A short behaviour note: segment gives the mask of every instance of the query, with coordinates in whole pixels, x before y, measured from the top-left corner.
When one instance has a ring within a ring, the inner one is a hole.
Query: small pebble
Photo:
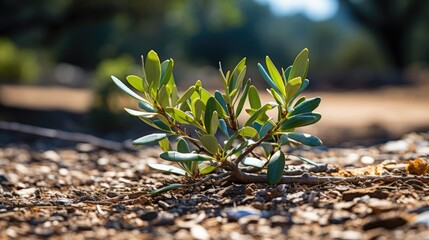
[[[59,162],[61,159],[60,155],[55,151],[51,150],[49,150],[45,152],[44,151],[43,155],[45,159],[55,162]]]
[[[191,234],[194,239],[201,240],[209,240],[210,238],[210,236],[206,229],[202,226],[197,224],[195,225],[193,225],[190,230],[191,230]]]
[[[109,159],[108,159],[104,157],[101,158],[100,157],[97,161],[97,165],[98,164],[102,166],[109,164]]]
[[[374,164],[375,160],[373,157],[369,156],[362,156],[360,160],[361,162],[362,163],[366,165],[370,165]]]
[[[429,227],[429,211],[424,211],[426,212],[423,212],[419,214],[414,218],[414,222],[417,223],[427,225],[425,226]]]
[[[238,220],[243,217],[250,216],[260,216],[265,215],[265,213],[261,211],[254,208],[248,207],[237,207],[235,208],[227,208],[223,211],[224,213],[229,219],[237,221]]]
[[[382,148],[385,152],[404,152],[408,149],[409,145],[410,145],[408,141],[402,140],[398,140],[396,141],[390,141],[385,144]]]

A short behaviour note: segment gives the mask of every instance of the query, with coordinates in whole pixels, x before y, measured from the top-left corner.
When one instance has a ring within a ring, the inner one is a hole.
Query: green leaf
[[[219,147],[218,142],[215,136],[213,135],[203,135],[200,140],[202,144],[210,153],[215,154],[219,151]]]
[[[175,173],[173,174],[181,175],[185,176],[187,172],[182,169],[178,168],[174,166],[162,164],[155,164],[149,163],[148,166],[154,169],[166,172]]]
[[[192,111],[196,120],[201,120],[203,109],[205,108],[204,103],[198,98],[196,98],[191,101],[193,101],[192,106]]]
[[[171,87],[170,99],[171,101],[171,106],[177,106],[178,95],[177,92],[177,87],[174,83]],[[167,85],[167,89],[169,89],[169,85]]]
[[[289,103],[293,102],[295,98],[305,90],[309,84],[309,80],[307,79],[303,80],[303,81],[300,88],[297,92],[294,97],[290,98],[289,102],[287,103]]]
[[[232,98],[236,97],[235,96],[239,91],[239,89],[233,89],[230,93],[229,97]]]
[[[192,111],[191,106],[193,105],[189,102],[191,101],[185,101],[184,103],[180,104],[179,109],[184,112]],[[177,109],[177,104],[176,107]]]
[[[242,94],[241,96],[235,112],[237,117],[239,116],[242,110],[245,103],[251,83],[251,81],[249,78],[248,81],[247,81]]]
[[[158,120],[153,120],[153,121],[149,119],[143,117],[139,117],[140,119],[141,120],[148,125],[154,128],[162,131],[171,132],[171,129],[166,125],[162,122]],[[157,115],[158,117],[161,115]]]
[[[211,165],[207,165],[209,166],[206,166],[200,170],[200,173],[204,175],[207,174],[211,173],[212,172],[216,169],[216,166]]]
[[[257,122],[254,122],[251,126],[257,131],[259,132],[262,126],[263,125]]]
[[[288,144],[289,145],[291,143],[289,138],[287,138],[287,136],[283,134],[284,135],[280,135],[280,138],[278,142],[278,145],[283,146]]]
[[[219,122],[218,115],[217,111],[214,111],[212,117],[210,127],[210,132],[208,133],[215,135],[219,126]]]
[[[243,58],[236,66],[233,71],[232,74],[229,84],[229,90],[232,91],[236,85],[237,79],[238,79],[241,72],[242,72],[244,68],[245,70],[246,58]]]
[[[261,161],[260,159],[252,157],[248,157],[244,158],[241,162],[243,165],[248,166],[259,168],[262,168],[264,165],[264,161]]]
[[[278,93],[273,89],[271,88],[269,91],[269,92],[273,97],[277,103],[281,106],[284,105],[284,101],[282,97],[281,97],[279,93]]]
[[[190,86],[192,87],[189,87],[177,101],[177,104],[180,104],[184,102],[190,98],[191,96],[195,91],[195,86]]]
[[[190,149],[188,144],[186,140],[183,138],[179,137],[177,140],[177,151],[181,153],[190,153]]]
[[[155,110],[150,104],[145,102],[139,101],[138,104],[139,107],[144,110],[148,112],[156,112],[156,108]]]
[[[126,93],[132,97],[140,101],[145,102],[149,104],[150,104],[149,102],[137,94],[127,87],[124,83],[114,76],[111,76],[112,79],[117,86]]]
[[[173,59],[168,59],[170,60],[166,60],[162,63],[161,68],[162,74],[161,79],[160,86],[166,85],[170,79],[171,78],[174,65],[174,63]]]
[[[250,141],[251,140],[247,140],[245,141],[234,147],[234,148],[227,152],[227,157],[237,153],[238,152],[239,152],[249,145]]]
[[[160,157],[165,160],[177,162],[196,161],[204,161],[213,160],[213,158],[209,156],[201,154],[191,153],[182,153],[175,151],[169,151],[161,154]]]
[[[165,108],[169,106],[169,97],[167,93],[165,85],[164,85],[162,86],[161,86],[158,92],[157,96],[157,100],[159,104],[160,104],[162,108]]]
[[[158,114],[157,117],[160,122],[167,126],[170,126],[170,123],[168,119],[164,116],[160,114]],[[170,129],[170,127],[167,128]]]
[[[172,184],[171,184],[167,186],[163,187],[159,189],[154,190],[150,192],[150,195],[155,195],[172,190],[178,188],[182,186],[182,184],[176,183]]]
[[[221,118],[225,118],[229,116],[227,114],[228,110],[224,110],[227,109],[226,102],[224,101],[222,105],[216,98],[216,110],[218,113],[218,114]],[[224,99],[223,97],[222,99]]]
[[[177,108],[166,108],[166,112],[170,114],[174,120],[180,123],[185,124],[191,124],[195,123],[195,121],[193,117]]]
[[[271,122],[268,122],[264,124],[261,128],[259,132],[259,135],[261,138],[265,136],[274,126],[275,125]]]
[[[294,103],[294,108],[295,108],[302,102],[306,100],[306,98],[307,97],[303,96],[299,99],[298,98],[298,102],[297,100],[295,104]]]
[[[256,87],[252,85],[253,86],[250,86],[248,95],[250,106],[253,109],[259,109],[261,106],[261,102],[258,91],[257,91]]]
[[[137,139],[132,142],[135,145],[142,145],[151,143],[159,141],[169,136],[169,134],[163,133],[152,133],[154,134],[150,134]]]
[[[258,135],[258,131],[252,127],[248,126],[246,126],[244,127],[239,130],[239,134],[244,137],[248,137],[253,138],[257,136]]]
[[[270,104],[266,104],[260,108],[253,113],[245,123],[244,126],[249,126],[258,119],[261,115],[267,113],[265,112],[273,108],[274,107]]]
[[[263,150],[264,157],[268,158],[271,153],[271,152],[273,149],[273,145],[271,144],[266,143],[262,143],[261,146]]]
[[[293,79],[297,77],[302,77],[300,78],[305,80],[308,69],[308,65],[309,61],[308,56],[308,49],[306,48],[302,50],[295,59],[290,72],[288,80],[289,79]]]
[[[234,141],[238,136],[238,132],[235,132],[226,142],[224,146],[224,149],[227,150],[231,147]]]
[[[227,79],[223,72],[222,65],[220,61],[219,62],[219,68],[218,70],[222,80],[222,84],[225,92],[227,96],[229,93]]]
[[[291,68],[292,70],[292,65],[285,69],[283,75],[285,77],[285,81],[288,82],[288,77],[290,74]]]
[[[316,97],[304,101],[299,104],[294,108],[293,115],[296,115],[304,113],[309,113],[316,109],[319,105],[321,101],[321,99],[320,97]]]
[[[276,151],[272,156],[269,161],[268,165],[267,174],[267,180],[270,185],[275,185],[280,182],[280,181],[282,177],[285,165],[285,158],[284,154],[280,151]]]
[[[162,121],[160,120],[154,120],[153,122],[159,129],[164,131],[171,132],[171,128],[166,124]],[[160,116],[161,115],[158,115],[158,119]]]
[[[219,119],[219,127],[223,134],[227,137],[229,137],[229,135],[226,123],[224,119]]]
[[[160,60],[156,52],[152,50],[148,53],[148,54],[146,58],[145,65],[145,71],[148,82],[151,89],[156,91],[159,85],[161,73],[161,67]]]
[[[187,142],[184,138],[180,137],[178,137],[177,140],[177,151],[181,153],[190,153],[191,151],[189,146]],[[197,167],[198,162],[179,162],[178,164],[182,166],[182,168],[186,169],[187,172],[191,175],[193,175],[195,171],[196,165]]]
[[[288,100],[286,101],[289,103],[293,97],[294,98],[296,96],[301,86],[302,82],[301,77],[297,77],[295,78],[290,80],[287,86],[286,91],[286,95]]]
[[[317,113],[305,113],[307,114],[303,114],[295,115],[291,117],[287,120],[281,124],[281,126],[280,130],[285,130],[300,127],[305,126],[316,123],[317,122],[321,119],[321,115]]]
[[[131,85],[136,89],[141,92],[145,92],[145,89],[143,87],[143,80],[139,77],[134,75],[130,75],[126,77],[126,78],[130,85]]]
[[[198,79],[194,85],[197,91],[198,90],[199,91],[202,86],[202,82],[199,80]]]
[[[274,82],[274,84],[278,87],[281,92],[282,95],[285,95],[285,85],[281,76],[278,70],[271,60],[267,55],[266,57],[266,62],[267,68],[271,77],[271,78]]]
[[[130,115],[140,117],[151,118],[157,115],[157,113],[151,112],[145,112],[129,109],[128,108],[124,108]]]
[[[141,62],[143,71],[142,72],[143,88],[147,91],[149,90],[149,86],[146,75],[145,70],[144,57],[145,56],[141,55]]]
[[[308,146],[318,146],[322,145],[322,141],[318,138],[315,136],[308,134],[303,133],[291,132],[292,133],[287,133],[285,134],[288,138],[301,143]]]
[[[216,102],[215,98],[211,97],[207,100],[204,116],[204,123],[206,131],[206,132],[210,134],[211,132],[211,125],[213,112],[216,111]]]
[[[199,93],[200,97],[204,104],[205,103],[208,101],[208,99],[212,97],[210,93],[205,89],[201,87],[200,86]]]
[[[159,139],[158,143],[160,147],[164,152],[172,150],[170,142],[168,138],[164,138],[160,140]]]
[[[220,92],[216,90],[215,93],[215,97],[217,101],[226,113],[227,112],[228,112],[227,106],[226,102],[224,98]]]
[[[271,87],[277,92],[280,94],[282,93],[278,87],[267,73],[264,68],[259,62],[258,65],[257,65],[260,72],[263,77],[269,85]]]
[[[241,89],[242,87],[243,82],[246,72],[246,66],[244,66],[244,67],[240,72],[236,80],[235,79],[235,84],[234,88],[237,89]]]

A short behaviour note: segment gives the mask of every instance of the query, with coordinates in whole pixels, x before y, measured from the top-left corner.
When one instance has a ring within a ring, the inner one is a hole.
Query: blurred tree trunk
[[[402,69],[409,63],[407,57],[407,45],[413,25],[420,20],[424,20],[423,16],[422,16],[425,5],[429,3],[429,1],[423,0],[410,0],[406,1],[400,0],[366,0],[360,1],[345,0],[340,1],[354,19],[373,34],[381,47],[386,52],[387,57],[391,59],[391,64],[398,69]]]

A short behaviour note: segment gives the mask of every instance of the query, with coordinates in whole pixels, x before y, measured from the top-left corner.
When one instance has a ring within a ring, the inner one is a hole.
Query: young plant
[[[129,114],[140,118],[143,122],[159,131],[132,141],[136,145],[158,143],[163,151],[160,157],[168,161],[176,162],[179,167],[160,164],[150,164],[152,168],[192,177],[207,174],[219,168],[230,173],[231,177],[239,181],[247,182],[255,177],[254,172],[263,172],[258,176],[273,186],[281,181],[285,166],[286,156],[281,149],[282,145],[301,144],[311,146],[321,145],[321,140],[314,136],[294,131],[298,128],[313,124],[321,120],[321,114],[313,112],[322,100],[318,97],[309,99],[303,97],[297,98],[310,83],[306,78],[309,65],[308,48],[300,52],[291,66],[279,70],[267,55],[266,60],[266,69],[258,63],[259,71],[270,87],[268,91],[275,101],[263,103],[256,87],[252,85],[250,78],[245,82],[246,66],[246,58],[242,59],[232,71],[223,72],[221,65],[219,71],[223,85],[223,91],[208,92],[199,80],[179,96],[173,75],[174,60],[170,59],[161,63],[157,53],[151,50],[144,61],[142,56],[143,72],[141,77],[133,75],[127,76],[127,82],[142,94],[137,94],[113,75],[112,78],[116,85],[138,101],[139,110],[125,109]],[[180,187],[182,184],[175,184],[153,192],[155,193]],[[239,123],[238,118],[245,111],[249,116],[244,123]],[[170,139],[178,137],[175,148],[172,147]],[[277,111],[273,118],[268,116],[268,111]],[[298,157],[302,160],[314,165],[318,165],[307,159]],[[218,133],[224,135],[225,141],[220,141]],[[250,107],[244,110],[246,100]]]

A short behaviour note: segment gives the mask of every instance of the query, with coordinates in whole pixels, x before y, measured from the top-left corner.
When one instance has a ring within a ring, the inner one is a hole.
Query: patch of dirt
[[[174,175],[164,174],[150,169],[147,164],[162,162],[158,157],[159,151],[152,148],[146,148],[133,152],[108,152],[87,144],[78,144],[75,148],[43,150],[37,150],[36,146],[19,146],[12,144],[0,149],[0,238],[103,239],[344,239],[426,239],[429,234],[429,183],[414,178],[386,183],[374,179],[352,183],[334,182],[313,185],[299,184],[282,184],[271,186],[261,183],[240,184],[235,182],[215,180],[209,184],[182,188],[155,196],[147,195],[148,191],[179,181],[188,182]],[[428,162],[429,148],[429,133],[407,134],[403,139],[367,148],[299,149],[293,150],[294,153],[328,165],[330,170],[326,172],[303,174],[313,176],[351,177],[368,175],[385,176],[407,176],[406,167],[409,161],[420,157]],[[288,167],[300,169],[307,166],[296,160],[289,160]]]

